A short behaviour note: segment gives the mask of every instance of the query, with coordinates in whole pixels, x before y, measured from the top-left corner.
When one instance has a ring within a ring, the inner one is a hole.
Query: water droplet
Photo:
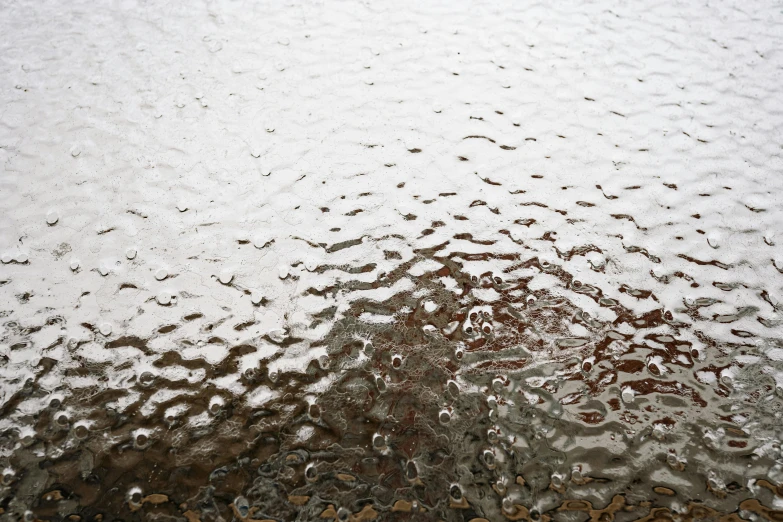
[[[447,380],[447,388],[448,392],[453,398],[457,398],[459,395],[460,390],[459,386],[457,382],[453,380],[449,380],[448,382]]]
[[[408,461],[406,465],[406,477],[408,481],[415,481],[418,477],[418,470],[416,465],[414,461]]]
[[[387,387],[385,380],[380,376],[376,374],[375,379],[375,384],[378,391],[382,393],[386,391]]]
[[[232,272],[231,271],[226,269],[221,272],[219,278],[220,283],[224,285],[228,285],[232,281],[234,276]]]
[[[70,153],[74,158],[79,156],[81,152],[81,150],[79,146],[77,145],[71,146]]]
[[[374,354],[375,350],[374,345],[370,342],[366,342],[363,347],[365,355],[369,356],[370,357]]]
[[[47,213],[46,217],[47,225],[51,226],[55,225],[59,220],[59,213],[55,210],[51,210]]]
[[[97,270],[101,276],[105,277],[110,273],[110,269],[109,268],[105,263],[101,263],[98,268]]]
[[[242,496],[238,496],[234,501],[234,506],[242,519],[246,518],[249,514],[250,506],[248,500]]]
[[[70,269],[73,271],[77,271],[80,267],[80,261],[77,259],[72,259],[70,262]]]
[[[251,303],[257,306],[261,304],[264,298],[263,294],[261,292],[257,291],[253,291],[251,294]]]
[[[726,368],[721,371],[720,379],[721,383],[727,387],[732,387],[734,382],[734,372],[732,368]]]
[[[500,393],[503,389],[505,386],[505,382],[503,379],[499,378],[495,378],[492,382],[492,388],[496,393]]]
[[[451,418],[451,414],[447,409],[446,411],[445,409],[440,411],[439,416],[439,422],[442,424],[447,424],[450,422]]]
[[[1,258],[0,256],[0,261],[5,264],[11,263],[13,260],[13,256],[9,253],[3,253]]]
[[[305,469],[305,477],[307,481],[312,482],[316,481],[318,477],[317,469],[315,465],[310,462]]]
[[[100,325],[99,329],[100,333],[104,336],[108,336],[111,335],[112,331],[112,326],[109,322],[105,322]]]
[[[622,391],[621,396],[623,402],[627,404],[632,404],[635,399],[635,393],[633,389],[629,387],[625,387]]]
[[[490,450],[488,449],[483,451],[483,460],[485,465],[488,469],[493,470],[496,464],[495,459],[495,454]]]
[[[6,486],[10,485],[15,479],[16,474],[15,473],[12,468],[6,468],[3,472],[2,479],[2,483],[5,487]]]
[[[82,440],[86,439],[89,434],[89,428],[84,424],[76,424],[73,429],[74,436],[79,439]]]
[[[150,438],[148,430],[140,429],[135,432],[134,437],[134,445],[136,449],[144,449],[149,446],[150,442]]]
[[[127,249],[126,248],[125,255],[128,260],[132,260],[136,257],[137,253],[137,252],[136,248],[131,247]]]
[[[155,379],[155,375],[149,371],[144,371],[139,375],[138,382],[143,386],[147,387],[152,385]]]
[[[278,274],[280,279],[286,279],[289,275],[289,269],[288,265],[280,265],[278,269]]]
[[[169,275],[167,270],[164,268],[159,268],[155,273],[155,277],[158,281],[162,281],[166,279]]]
[[[377,449],[382,449],[386,447],[386,441],[382,434],[376,433],[373,437],[373,447]]]
[[[679,460],[675,454],[671,453],[670,452],[667,456],[667,462],[671,467],[675,467],[679,464]]]
[[[142,489],[138,487],[134,487],[129,490],[127,496],[128,502],[133,505],[140,505],[142,498]]]
[[[391,363],[393,368],[398,369],[402,366],[403,362],[403,359],[401,355],[397,354],[396,354],[392,356]]]
[[[181,202],[180,202],[176,207],[178,211],[182,213],[187,211],[188,210],[188,206],[185,203]]]
[[[267,334],[271,340],[277,343],[282,343],[287,337],[286,331],[281,328],[276,328],[270,330]]]
[[[217,415],[223,408],[225,402],[223,398],[219,396],[215,396],[211,398],[209,405],[209,413],[213,415]]]
[[[156,301],[163,306],[167,306],[171,304],[172,298],[171,293],[167,291],[160,291],[156,297]]]
[[[582,363],[582,370],[585,372],[590,372],[592,369],[595,358],[593,357],[589,357],[591,358],[585,359]]]

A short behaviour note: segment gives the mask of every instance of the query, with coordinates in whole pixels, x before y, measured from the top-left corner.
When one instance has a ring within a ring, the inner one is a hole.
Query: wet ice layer
[[[781,10],[774,4],[544,3],[134,3],[24,2],[5,6],[0,17],[0,191],[0,256],[0,517],[52,520],[270,520],[395,520],[416,514],[424,520],[632,520],[780,517],[783,475],[779,442],[783,389],[781,205]]]

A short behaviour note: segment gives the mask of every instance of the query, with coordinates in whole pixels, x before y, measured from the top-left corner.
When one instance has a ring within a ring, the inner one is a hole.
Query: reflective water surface
[[[542,521],[783,520],[783,204],[783,53],[783,11],[779,3],[708,2],[327,2],[16,1],[0,7],[0,469],[0,520],[290,521],[329,520]]]

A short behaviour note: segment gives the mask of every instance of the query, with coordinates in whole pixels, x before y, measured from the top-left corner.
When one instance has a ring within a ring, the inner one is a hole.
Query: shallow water
[[[94,521],[413,520],[480,521],[780,520],[783,516],[783,459],[780,448],[783,407],[783,160],[783,12],[779,3],[527,2],[38,2],[23,0],[0,7],[0,318],[0,519]]]

